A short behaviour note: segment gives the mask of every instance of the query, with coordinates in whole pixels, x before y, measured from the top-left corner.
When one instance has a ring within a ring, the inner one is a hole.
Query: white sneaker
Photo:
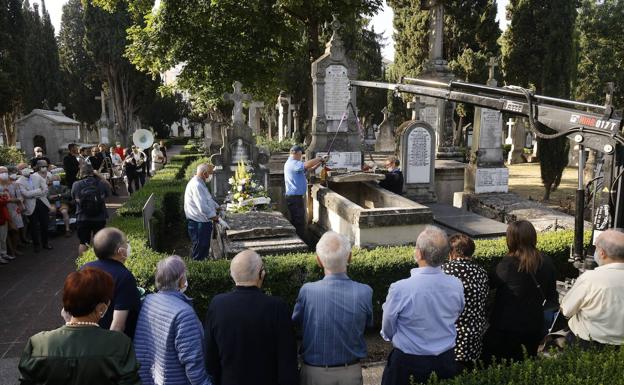
[[[8,261],[6,260],[1,256],[0,257],[0,264],[8,264]]]
[[[6,260],[13,260],[17,257],[13,256],[10,256],[12,255],[4,254],[6,255],[2,255],[2,259],[3,258]]]

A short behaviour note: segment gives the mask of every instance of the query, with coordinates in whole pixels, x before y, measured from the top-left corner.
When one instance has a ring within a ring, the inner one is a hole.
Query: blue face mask
[[[56,181],[52,181],[52,185],[56,187],[59,187],[60,185],[60,181],[54,180]]]

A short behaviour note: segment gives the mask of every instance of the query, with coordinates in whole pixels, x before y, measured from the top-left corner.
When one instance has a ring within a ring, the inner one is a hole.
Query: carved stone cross
[[[339,33],[340,31],[343,27],[342,25],[338,19],[338,14],[332,14],[332,20],[330,23],[326,23],[326,28],[329,27],[333,30],[333,33],[331,38],[332,40],[336,38],[336,37],[340,35]]]
[[[440,0],[421,0],[421,10],[430,10],[431,14],[429,34],[429,61],[442,60],[443,58],[443,43],[444,21],[444,3]]]
[[[243,108],[243,102],[248,102],[252,100],[251,95],[241,93],[242,85],[239,81],[235,81],[233,84],[234,93],[225,93],[223,98],[227,101],[231,101],[235,103],[232,112],[232,119],[234,123],[244,123]]]
[[[496,58],[491,56],[487,65],[489,68],[488,86],[492,82],[496,83],[495,74],[495,68],[499,66],[499,65]]]
[[[387,120],[390,114],[390,113],[387,107],[384,107],[381,111],[384,117],[384,120]]]
[[[412,110],[412,114],[411,119],[414,120],[419,120],[420,118],[420,109],[425,107],[425,104],[421,102],[419,97],[414,96],[411,101],[407,103],[407,108],[411,110]]]
[[[515,122],[511,117],[506,124],[508,128],[508,135],[506,139],[505,140],[505,144],[512,144],[513,141],[512,136],[512,129],[515,124]]]
[[[55,110],[61,113],[62,115],[63,111],[67,108],[65,107],[60,103],[60,102],[54,107],[54,111]]]
[[[106,109],[106,103],[104,90],[101,90],[101,92],[100,96],[96,96],[95,99],[101,101],[101,115],[100,120],[104,121],[107,120]]]

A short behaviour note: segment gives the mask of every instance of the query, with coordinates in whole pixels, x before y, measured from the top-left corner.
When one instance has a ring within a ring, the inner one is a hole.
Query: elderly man
[[[564,315],[569,318],[568,323],[570,329],[579,340],[579,345],[583,347],[597,344],[624,345],[624,233],[614,230],[607,230],[597,238],[595,244],[596,248],[594,258],[599,266],[591,271],[587,271],[578,277],[575,283],[562,300],[561,310]]]
[[[235,291],[215,296],[210,305],[206,316],[205,325],[206,348],[208,373],[212,376],[213,383],[219,385],[292,385],[298,383],[296,348],[294,335],[288,307],[281,299],[264,294],[261,289],[266,273],[261,259],[255,251],[245,250],[235,256],[231,261],[230,272],[236,286]]]
[[[412,377],[415,383],[426,382],[434,371],[440,379],[450,378],[457,373],[454,352],[456,333],[455,323],[464,308],[464,296],[462,283],[458,278],[444,274],[440,266],[444,263],[449,252],[449,245],[446,234],[440,229],[434,226],[427,226],[417,238],[415,252],[415,260],[419,267],[411,270],[411,277],[394,283],[390,286],[386,301],[383,305],[382,336],[385,340],[392,342],[394,348],[388,358],[388,362],[382,377],[382,385],[409,385]]]
[[[95,268],[108,272],[114,279],[114,296],[107,309],[99,322],[100,327],[125,333],[128,337],[133,338],[141,305],[140,297],[135,278],[131,272],[125,267],[125,263],[131,254],[131,246],[125,234],[117,228],[109,227],[99,231],[93,238],[93,247],[97,260],[83,265],[82,269],[89,267]]]
[[[284,166],[284,172],[285,192],[287,205],[290,215],[290,220],[296,230],[298,236],[305,240],[304,227],[305,229],[305,213],[303,197],[306,193],[307,183],[305,172],[308,170],[315,170],[321,163],[327,159],[327,156],[323,157],[319,157],[303,162],[301,160],[303,156],[303,147],[296,145],[290,149],[290,155]]]
[[[192,243],[192,258],[195,260],[205,260],[209,254],[211,237],[213,226],[213,222],[218,220],[218,205],[212,197],[206,185],[212,178],[214,166],[206,163],[201,163],[197,168],[196,174],[188,183],[185,190],[184,201],[184,210],[187,221],[187,225],[188,233]]]
[[[301,385],[342,385],[361,384],[363,380],[361,367],[359,361],[367,356],[367,350],[364,334],[366,327],[372,327],[372,289],[367,285],[352,281],[347,275],[347,266],[351,258],[351,247],[348,240],[342,235],[329,231],[322,236],[316,246],[317,262],[324,271],[325,276],[323,280],[304,284],[299,293],[292,318],[303,330],[303,341],[301,348],[303,363],[301,371]]]
[[[138,319],[134,341],[137,359],[140,364],[140,376],[143,385],[184,385],[188,384],[207,385],[211,384],[205,368],[204,339],[202,325],[193,308],[191,299],[184,294],[188,286],[186,265],[180,257],[173,255],[158,262],[155,278],[157,293],[148,295],[143,302]]]
[[[387,158],[385,164],[386,171],[385,175],[385,179],[379,182],[379,186],[399,195],[403,194],[403,186],[404,180],[403,175],[399,167],[399,161],[396,156],[392,155]]]
[[[22,176],[17,181],[21,194],[24,199],[24,213],[28,218],[30,223],[29,226],[34,246],[34,251],[38,252],[41,246],[45,249],[52,249],[48,242],[48,235],[49,213],[50,205],[47,198],[48,188],[46,180],[30,168],[25,168],[23,163],[17,166]]]

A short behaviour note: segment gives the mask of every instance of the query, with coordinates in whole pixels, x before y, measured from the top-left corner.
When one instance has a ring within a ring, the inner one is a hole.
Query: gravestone
[[[181,136],[179,130],[181,126],[180,127],[180,123],[176,122],[173,122],[170,127],[171,136],[176,137],[177,137]]]
[[[52,162],[60,162],[62,159],[62,151],[66,149],[68,143],[76,142],[76,133],[80,126],[79,122],[66,116],[61,112],[64,108],[60,104],[58,107],[60,111],[55,111],[39,109],[35,109],[30,113],[16,121],[15,124],[18,134],[18,139],[22,149],[26,152],[27,156],[31,156],[34,147],[38,145],[42,147]]]
[[[386,106],[382,111],[384,118],[382,122],[379,127],[379,135],[375,144],[375,151],[380,152],[394,152],[396,148],[395,133],[393,118],[391,116]]]
[[[287,95],[285,91],[281,91],[278,97],[276,108],[278,112],[278,139],[280,142],[289,137],[291,132],[290,106],[291,102],[291,98]]]
[[[259,134],[261,127],[261,113],[259,113],[262,108],[264,108],[264,102],[260,101],[253,101],[249,104],[249,108],[248,125],[251,127],[254,134]]]
[[[101,90],[100,96],[95,97],[95,100],[99,100],[101,103],[101,114],[100,118],[97,123],[100,133],[100,143],[110,143],[109,134],[109,129],[111,121],[109,119],[106,110],[106,98],[104,90]]]
[[[436,130],[436,159],[463,160],[463,155],[459,148],[453,144],[454,122],[454,113],[455,107],[454,103],[444,100],[426,97],[422,100],[425,105],[424,110],[421,114],[421,119],[431,125]],[[434,80],[448,83],[454,79],[447,62],[443,57],[444,8],[443,0],[423,0],[421,4],[421,9],[430,10],[431,14],[429,33],[429,57],[422,75],[422,79]]]
[[[507,163],[511,165],[512,164],[524,163],[527,161],[524,157],[524,147],[526,139],[525,121],[524,118],[516,118],[516,122],[513,126],[512,133],[512,145],[511,149],[508,154],[508,158]]]
[[[411,101],[407,103],[407,108],[412,111],[411,114],[411,120],[419,120],[420,118],[420,112],[422,107],[426,106],[420,101],[420,97],[416,96],[414,96]]]
[[[329,167],[344,168],[355,170],[361,170],[361,158],[360,139],[357,127],[355,112],[357,107],[356,100],[356,89],[349,88],[349,81],[357,79],[357,66],[355,62],[346,56],[344,44],[340,35],[341,25],[334,14],[330,27],[334,30],[330,40],[327,44],[325,53],[312,63],[311,71],[313,82],[313,112],[311,136],[311,140],[306,152],[307,160],[331,151],[331,156],[328,163]]]
[[[437,201],[434,179],[435,171],[435,130],[428,123],[421,121],[409,121],[402,124],[399,129],[400,135],[400,161],[404,178],[404,188],[405,196],[420,203],[428,203]]]
[[[189,122],[187,118],[185,116],[182,120],[182,126],[183,132],[181,136],[186,137],[191,137],[191,130]]]
[[[507,128],[507,136],[504,141],[503,144],[507,145],[511,145],[512,143],[512,130],[515,123],[513,118],[510,118],[506,124]]]
[[[507,192],[509,170],[504,166],[503,151],[501,146],[503,127],[503,117],[501,112],[485,108],[475,107],[471,153],[469,166],[465,170],[465,191],[471,193]],[[489,78],[487,82],[488,86],[497,87],[497,82],[494,76],[494,68],[498,65],[492,56],[489,63]]]
[[[292,138],[296,141],[294,142],[299,142],[299,138],[301,137],[301,132],[299,124],[299,112],[298,107],[297,105],[297,109],[293,110],[292,114],[293,120],[293,131]]]
[[[268,168],[264,166],[268,164],[269,156],[258,149],[252,130],[245,122],[242,105],[243,101],[250,100],[250,96],[241,92],[242,84],[237,81],[233,83],[234,92],[224,94],[224,99],[234,103],[231,126],[225,126],[221,127],[222,144],[218,152],[211,156],[211,162],[216,166],[212,183],[213,195],[219,200],[224,200],[230,188],[228,181],[234,174],[239,162],[243,161],[247,167],[254,175],[256,182],[268,189]]]

